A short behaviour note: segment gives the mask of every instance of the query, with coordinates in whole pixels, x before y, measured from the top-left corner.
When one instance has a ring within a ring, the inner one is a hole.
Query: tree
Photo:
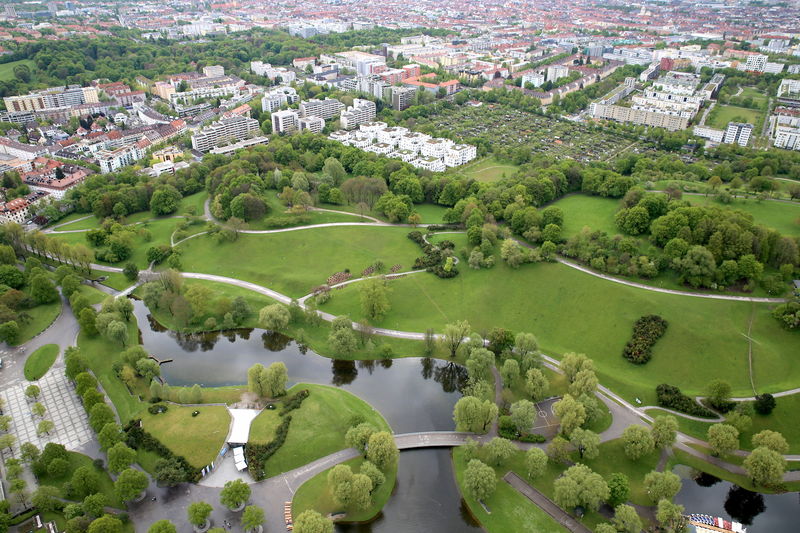
[[[759,446],[744,459],[743,466],[748,475],[753,481],[755,485],[774,486],[781,483],[786,469],[786,461],[782,455],[776,451],[765,446]]]
[[[30,283],[31,286],[30,291],[32,299],[39,304],[46,304],[54,302],[58,300],[59,294],[55,286],[46,274],[41,274],[34,277],[33,278]]]
[[[569,393],[575,397],[578,397],[584,394],[589,395],[594,393],[598,384],[598,380],[593,370],[585,369],[577,373],[569,387]]]
[[[537,368],[530,368],[526,374],[525,389],[527,394],[536,402],[540,401],[546,398],[549,392],[549,383],[547,378],[541,370]]]
[[[51,512],[61,508],[61,502],[59,499],[61,495],[59,490],[55,487],[47,485],[41,485],[33,494],[31,498],[31,504],[40,512]]]
[[[177,530],[175,526],[171,521],[167,520],[160,520],[153,523],[148,530],[148,533],[177,533]]]
[[[250,497],[251,493],[250,487],[241,479],[238,479],[226,482],[223,488],[220,492],[220,502],[225,506],[234,511],[237,511],[244,507],[245,504]]]
[[[480,501],[487,499],[493,494],[496,488],[496,476],[494,470],[490,467],[477,459],[471,459],[464,472],[464,484],[467,494],[475,500]]]
[[[285,330],[291,320],[291,316],[288,309],[284,304],[276,303],[262,308],[259,313],[259,323],[265,328],[269,330],[276,331]]]
[[[328,342],[329,346],[335,355],[340,356],[346,356],[352,354],[358,347],[358,340],[355,333],[351,327],[346,328],[332,329],[328,337]]]
[[[651,434],[655,448],[660,449],[672,446],[676,440],[678,427],[677,419],[671,415],[661,415],[654,418],[651,428]]]
[[[711,287],[714,282],[716,270],[716,261],[712,253],[703,246],[697,245],[690,247],[683,258],[674,260],[677,270],[681,273],[680,281],[688,283],[693,287]]]
[[[595,533],[617,533],[616,527],[608,523],[600,523],[594,529]]]
[[[271,398],[275,398],[286,393],[286,383],[288,379],[288,370],[284,363],[279,361],[273,363],[268,367],[262,371],[260,378],[261,388],[263,395]]]
[[[86,496],[82,503],[83,512],[93,517],[99,517],[102,515],[107,504],[107,499],[105,495],[101,493],[94,493]]]
[[[96,326],[97,316],[96,311],[90,307],[86,307],[79,312],[78,317],[78,322],[82,332],[91,337],[95,336],[99,333]]]
[[[89,424],[95,432],[100,431],[106,424],[115,422],[116,419],[113,411],[106,403],[99,403],[92,407],[89,414]]]
[[[630,486],[628,478],[624,474],[615,472],[610,475],[608,479],[609,495],[607,502],[611,507],[615,507],[627,501],[630,493]]]
[[[522,399],[512,404],[510,409],[511,415],[511,419],[520,434],[531,431],[537,415],[537,410],[535,405],[528,400]]]
[[[13,345],[17,343],[19,339],[19,326],[17,322],[13,320],[0,324],[0,341],[4,341],[8,344]]]
[[[74,470],[71,479],[71,484],[74,491],[81,496],[85,496],[97,492],[99,487],[99,479],[92,467],[84,465]]]
[[[511,457],[517,450],[516,446],[509,440],[501,437],[494,437],[490,442],[486,444],[484,448],[491,462],[495,464],[495,466],[499,466]]]
[[[368,442],[367,453],[367,459],[383,471],[387,470],[396,463],[399,453],[395,440],[391,433],[384,431],[379,431],[371,435]]]
[[[98,439],[102,449],[107,450],[123,440],[124,436],[121,427],[115,423],[105,424],[98,434]]]
[[[553,404],[553,413],[559,418],[561,433],[566,436],[571,435],[572,431],[581,426],[586,421],[586,411],[583,405],[567,393],[558,401]]]
[[[40,450],[33,444],[29,442],[26,442],[20,445],[20,453],[21,459],[25,462],[30,463],[34,463],[39,459],[40,455]]]
[[[665,499],[661,499],[658,503],[656,514],[656,519],[663,530],[667,533],[684,533],[686,526],[686,519],[684,515],[684,506],[677,504]]]
[[[654,441],[652,436],[646,427],[639,425],[633,425],[625,428],[622,434],[622,437],[625,453],[628,458],[635,461],[651,452],[654,448]]]
[[[326,518],[316,511],[310,510],[306,510],[295,518],[293,533],[333,533],[334,529],[333,522]]]
[[[132,500],[141,494],[148,487],[148,479],[146,474],[138,470],[129,468],[120,473],[115,482],[115,490],[118,496],[124,501],[128,501]]]
[[[755,411],[759,414],[764,415],[768,415],[772,412],[776,405],[776,401],[772,394],[764,393],[766,394],[757,395],[754,404]]]
[[[489,381],[492,377],[492,370],[495,366],[495,355],[490,351],[481,347],[472,349],[466,362],[466,367],[470,378],[473,382],[480,381]]]
[[[544,474],[547,464],[547,454],[542,449],[533,447],[529,449],[525,454],[525,464],[528,477],[535,479],[540,477]]]
[[[122,533],[123,529],[123,525],[120,520],[110,515],[105,515],[93,521],[89,526],[87,533]]]
[[[589,430],[580,428],[576,428],[570,435],[570,442],[578,451],[581,459],[585,458],[590,460],[596,458],[599,454],[600,439],[598,434]]]
[[[675,473],[668,471],[663,472],[653,471],[644,476],[644,486],[648,495],[654,503],[664,499],[671,500],[680,491],[682,483],[680,477]]]
[[[367,475],[360,473],[354,474],[350,483],[350,497],[351,505],[357,509],[367,509],[372,503],[371,495],[373,488],[372,480]]]
[[[46,412],[45,406],[39,402],[36,402],[31,408],[32,414],[39,418],[43,417]],[[10,417],[0,417],[0,430],[6,431],[8,428],[8,422],[10,422]]]
[[[246,507],[242,516],[242,527],[247,531],[254,531],[263,525],[265,517],[264,516],[264,511],[258,506],[251,505]]]
[[[736,428],[728,424],[717,423],[709,427],[707,433],[707,441],[712,450],[712,454],[716,456],[724,455],[737,449],[739,445],[739,433]]]
[[[131,465],[136,458],[136,451],[127,446],[124,442],[118,442],[107,450],[108,467],[111,472],[117,474],[123,471]]]
[[[37,426],[37,435],[39,436],[43,435],[48,434],[54,429],[55,425],[53,421],[49,420],[41,420]]]
[[[574,382],[576,375],[583,370],[594,370],[594,366],[593,361],[583,354],[570,352],[563,355],[560,366],[565,375],[570,383]]]
[[[187,513],[188,521],[197,528],[203,528],[207,523],[213,508],[210,504],[201,501],[192,503],[188,506]]]
[[[770,430],[764,430],[752,436],[752,444],[754,448],[763,447],[773,450],[779,454],[787,454],[789,450],[789,445],[788,443],[781,433]]]
[[[155,190],[151,196],[150,205],[150,209],[155,216],[160,216],[172,214],[176,212],[182,197],[179,191],[170,185],[164,185]]]
[[[460,321],[452,324],[447,324],[444,328],[441,340],[444,347],[450,354],[451,358],[455,358],[459,349],[466,338],[469,336],[471,329],[467,321]]]
[[[569,441],[560,436],[555,436],[547,447],[547,454],[552,461],[556,463],[565,463],[569,459],[570,449]]]
[[[379,321],[387,314],[391,307],[388,297],[390,290],[386,281],[383,277],[372,277],[362,282],[359,286],[359,291],[362,310],[365,316],[371,320]]]
[[[503,386],[509,389],[520,376],[520,370],[519,363],[514,359],[509,358],[504,363],[500,370],[500,372],[503,382]]]
[[[371,424],[366,423],[362,423],[348,429],[345,435],[345,442],[347,446],[358,449],[361,453],[365,453],[369,439],[376,430]]]
[[[266,396],[263,389],[261,377],[265,370],[264,366],[260,363],[256,363],[248,369],[247,378],[248,376],[248,391],[259,397]]]
[[[614,508],[614,517],[613,522],[618,531],[625,533],[639,533],[642,529],[642,522],[633,506],[625,504],[620,504]]]
[[[457,431],[467,431],[475,433],[481,433],[486,431],[489,425],[493,422],[497,415],[498,411],[498,407],[494,402],[487,400],[481,400],[473,396],[464,396],[456,402],[454,409],[454,419]]]
[[[707,399],[712,406],[718,409],[724,408],[729,401],[732,389],[730,384],[724,380],[716,379],[707,384]]]
[[[113,320],[108,323],[105,332],[105,336],[110,340],[118,342],[124,346],[127,344],[127,340],[128,334],[127,327],[124,322]]]
[[[567,469],[562,476],[554,481],[554,502],[564,509],[571,510],[580,505],[591,510],[597,510],[602,502],[608,499],[609,489],[604,479],[598,474],[592,471],[587,465],[578,464]]]

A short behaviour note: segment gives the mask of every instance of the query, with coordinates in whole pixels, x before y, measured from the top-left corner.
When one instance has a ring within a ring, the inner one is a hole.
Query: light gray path
[[[526,482],[516,474],[512,472],[508,472],[502,479],[525,496],[549,515],[557,522],[570,531],[574,533],[591,533],[590,529],[583,525],[539,491]]]

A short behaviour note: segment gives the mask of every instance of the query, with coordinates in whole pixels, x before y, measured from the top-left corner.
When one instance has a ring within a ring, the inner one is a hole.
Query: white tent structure
[[[258,415],[261,411],[253,409],[228,409],[232,419],[230,434],[227,441],[232,447],[245,445],[248,442],[250,426],[252,422]]]

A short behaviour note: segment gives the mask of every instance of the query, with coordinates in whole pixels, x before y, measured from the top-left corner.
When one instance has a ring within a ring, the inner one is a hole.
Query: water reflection
[[[763,494],[755,493],[713,476],[705,475],[695,476],[689,467],[679,466],[674,469],[684,480],[683,487],[674,500],[685,507],[687,513],[702,513],[720,517],[739,522],[747,526],[749,531],[753,533],[767,532],[774,533],[793,533],[797,531],[797,517],[800,510],[797,492],[778,494]]]

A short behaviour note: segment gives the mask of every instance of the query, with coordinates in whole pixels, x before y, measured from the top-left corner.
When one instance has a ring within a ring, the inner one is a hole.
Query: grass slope
[[[211,463],[220,451],[228,435],[230,423],[230,416],[226,408],[222,406],[187,406],[169,405],[167,412],[161,414],[153,415],[146,411],[141,412],[141,417],[144,429],[150,433],[176,454],[185,457],[190,464],[197,468],[201,468]],[[199,415],[195,417],[191,416],[194,411],[199,411]]]
[[[29,67],[32,72],[36,72],[37,68],[33,60],[25,59],[6,63],[0,64],[0,81],[7,81],[15,79],[14,71],[13,70],[15,66],[20,65],[25,65]]]
[[[38,305],[25,311],[31,318],[30,322],[24,323],[19,322],[19,335],[17,345],[23,344],[35,337],[45,330],[54,322],[61,312],[61,301],[59,297],[59,300],[50,304]]]
[[[460,169],[466,176],[480,181],[487,182],[496,181],[500,179],[504,176],[511,176],[520,168],[513,164],[499,161],[493,157],[488,158],[477,162]]]
[[[75,452],[68,452],[69,456],[68,461],[69,467],[66,474],[60,478],[56,478],[47,474],[38,479],[39,485],[49,485],[57,488],[63,490],[65,483],[69,482],[74,471],[80,467],[87,466],[91,468],[97,476],[98,480],[98,491],[106,496],[109,505],[117,508],[124,509],[123,504],[116,495],[112,481],[108,473],[103,469],[96,468],[91,457]]]
[[[34,381],[40,379],[50,368],[55,361],[59,353],[59,346],[55,344],[47,344],[39,348],[29,355],[25,361],[24,370],[25,378],[29,381]]]
[[[563,237],[568,238],[581,232],[582,228],[587,226],[594,230],[604,231],[611,235],[619,233],[614,221],[614,216],[619,207],[619,200],[579,194],[575,194],[563,198],[552,204],[562,209],[564,213]]]
[[[693,204],[702,205],[712,205],[733,210],[740,210],[752,215],[755,223],[772,228],[787,236],[800,237],[800,203],[796,204],[773,201],[763,201],[738,199],[727,205],[715,201],[713,197],[686,195],[683,198]]]

